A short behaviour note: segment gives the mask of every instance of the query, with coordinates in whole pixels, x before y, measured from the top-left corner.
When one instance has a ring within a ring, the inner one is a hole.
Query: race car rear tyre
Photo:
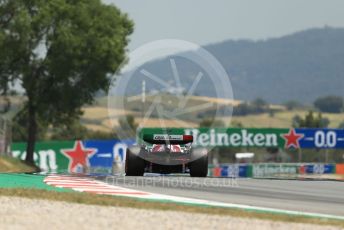
[[[126,176],[143,176],[144,174],[145,165],[145,161],[140,157],[132,153],[128,147],[126,153],[125,170]]]
[[[206,177],[208,173],[208,157],[206,154],[198,159],[192,162],[191,161],[189,165],[190,175],[192,177]]]

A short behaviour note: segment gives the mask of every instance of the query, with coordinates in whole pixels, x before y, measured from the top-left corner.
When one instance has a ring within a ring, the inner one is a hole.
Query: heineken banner
[[[256,178],[260,177],[273,176],[291,175],[295,175],[298,174],[299,168],[300,167],[296,164],[276,164],[272,163],[270,164],[255,164],[254,163],[252,172],[253,172],[252,176]]]
[[[134,144],[134,140],[121,141],[115,140],[99,141],[88,140],[84,141],[62,141],[40,142],[37,143],[34,155],[34,159],[36,163],[43,171],[58,172],[84,172],[85,168],[90,168],[94,172],[104,172],[108,173],[111,172],[113,163],[123,165],[125,157],[126,148],[130,145]],[[12,143],[12,156],[18,158],[25,159],[26,153],[26,143]]]
[[[344,148],[344,129],[314,129],[302,128],[298,129],[266,128],[199,128],[186,129],[178,128],[169,129],[149,128],[143,128],[138,135],[142,138],[143,134],[182,134],[193,135],[194,139],[194,146],[211,147],[217,146],[240,147],[269,147],[292,148],[298,149],[299,148]]]

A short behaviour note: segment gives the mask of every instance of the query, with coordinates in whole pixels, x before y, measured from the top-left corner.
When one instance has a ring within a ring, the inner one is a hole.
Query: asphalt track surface
[[[118,176],[100,177],[98,179],[110,184],[132,189],[154,193],[215,201],[229,203],[249,205],[271,208],[275,208],[296,211],[310,212],[340,216],[344,216],[344,182],[320,180],[287,180],[265,179],[243,179],[221,178],[193,178],[186,176],[166,176],[146,175],[143,177],[132,177]]]

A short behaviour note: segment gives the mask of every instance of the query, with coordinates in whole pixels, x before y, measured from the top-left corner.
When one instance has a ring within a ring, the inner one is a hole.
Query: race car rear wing
[[[183,144],[192,143],[193,141],[193,136],[191,135],[178,135],[160,134],[144,134],[143,136],[143,140],[148,143],[153,144]]]

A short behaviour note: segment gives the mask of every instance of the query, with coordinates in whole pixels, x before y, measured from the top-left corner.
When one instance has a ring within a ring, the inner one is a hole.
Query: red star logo
[[[76,166],[80,165],[80,166],[84,167],[89,165],[89,159],[92,155],[96,153],[97,150],[92,148],[85,148],[83,145],[82,141],[76,141],[73,149],[61,149],[61,151],[65,156],[69,158],[69,166],[68,168],[69,172],[75,172]]]
[[[297,149],[300,148],[299,141],[299,139],[303,138],[305,136],[302,134],[297,134],[295,131],[295,129],[290,129],[288,134],[281,134],[281,137],[284,138],[285,142],[285,148],[287,149],[291,147],[293,147]]]

